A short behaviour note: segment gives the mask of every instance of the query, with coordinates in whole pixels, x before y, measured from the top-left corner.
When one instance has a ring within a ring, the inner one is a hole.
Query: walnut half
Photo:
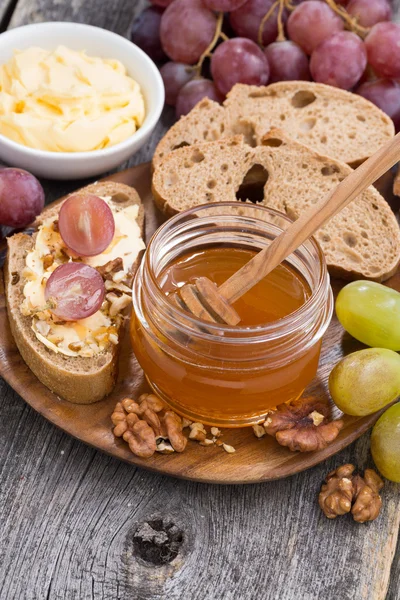
[[[310,452],[326,448],[338,435],[343,426],[343,420],[329,421],[330,408],[328,404],[312,398],[305,398],[277,406],[276,410],[269,413],[264,423],[264,427],[267,434],[275,437],[279,444],[288,447],[291,451]]]
[[[384,485],[383,481],[375,471],[371,469],[366,469],[363,478],[357,474],[353,480],[354,489],[352,513],[354,521],[361,523],[374,520],[379,516],[382,505],[381,496],[378,494]]]
[[[340,515],[343,515],[350,512],[352,504],[353,492],[353,472],[355,468],[352,464],[346,464],[329,473],[326,477],[325,482],[322,486],[319,496],[319,504],[326,517],[333,519]]]
[[[139,457],[146,458],[153,456],[156,451],[166,455],[175,452],[183,452],[187,443],[187,437],[182,433],[183,425],[181,418],[175,413],[167,409],[163,402],[154,394],[143,394],[136,400],[126,398],[117,404],[111,416],[111,420],[114,426],[114,436],[123,438],[129,445],[131,451]]]
[[[376,472],[371,469],[366,469],[363,477],[360,475],[354,475],[355,466],[349,464],[345,464],[327,475],[319,495],[319,504],[321,509],[329,519],[333,519],[341,515],[351,512],[354,520],[360,523],[374,520],[379,516],[382,504],[382,502],[379,492],[384,485],[382,480]]]

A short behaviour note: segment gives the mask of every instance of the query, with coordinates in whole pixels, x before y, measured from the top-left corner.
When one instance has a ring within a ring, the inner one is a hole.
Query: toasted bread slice
[[[245,144],[241,136],[179,149],[169,154],[155,171],[153,175],[153,194],[160,208],[169,215],[204,203],[242,200],[251,197],[249,190],[258,186],[257,197],[259,205],[274,208],[295,219],[311,205],[318,201],[348,175],[352,169],[346,164],[319,154],[306,146],[294,141],[281,131],[273,130],[262,140],[262,145],[252,148]],[[388,204],[372,185],[339,214],[320,230],[316,236],[325,254],[328,266],[332,275],[348,279],[363,278],[382,281],[390,277],[396,270],[400,257],[400,232],[398,224]]]
[[[395,134],[394,125],[389,117],[369,101],[358,95],[333,87],[318,83],[299,81],[277,83],[262,87],[251,86],[240,84],[235,85],[222,106],[208,99],[201,100],[189,114],[179,120],[166,134],[158,144],[153,159],[153,164],[155,168],[166,155],[180,147],[219,139],[237,134],[243,134],[247,143],[252,146],[260,144],[263,136],[272,128],[281,128],[295,140],[307,145],[320,153],[352,165],[362,162]]]
[[[32,328],[32,316],[24,316],[20,309],[24,299],[24,286],[26,282],[22,273],[25,266],[26,255],[34,246],[36,233],[31,236],[21,233],[8,238],[8,252],[4,269],[7,307],[11,330],[22,357],[39,380],[58,396],[77,404],[87,404],[95,402],[109,394],[115,385],[117,374],[117,364],[123,326],[119,332],[119,341],[118,345],[110,344],[108,348],[92,357],[69,357],[51,350],[38,340]],[[143,239],[144,227],[144,210],[139,196],[133,188],[119,183],[109,182],[100,182],[86,187],[82,190],[101,196],[112,196],[112,202],[123,208],[135,204],[139,206],[137,221]],[[39,226],[43,220],[58,214],[61,204],[56,204],[44,210],[34,225]],[[140,262],[141,255],[138,256],[131,270],[132,277]]]

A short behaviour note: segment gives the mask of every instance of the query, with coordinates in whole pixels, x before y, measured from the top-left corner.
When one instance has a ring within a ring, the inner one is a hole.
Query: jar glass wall
[[[309,240],[293,253],[286,262],[300,275],[310,288],[309,297],[298,310],[274,322],[248,327],[207,324],[182,311],[169,300],[160,285],[160,276],[173,261],[192,250],[227,246],[258,251],[269,245],[291,222],[287,217],[272,210],[247,204],[227,203],[195,208],[180,214],[166,222],[155,234],[150,242],[134,283],[133,292],[133,313],[131,321],[131,337],[136,356],[153,390],[175,410],[188,419],[225,427],[243,426],[259,422],[268,410],[279,404],[299,397],[317,372],[322,337],[330,321],[333,308],[333,300],[325,261],[321,250],[314,239]]]

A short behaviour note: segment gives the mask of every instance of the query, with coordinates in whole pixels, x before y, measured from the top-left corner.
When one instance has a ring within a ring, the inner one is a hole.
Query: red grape
[[[236,83],[241,83],[253,85],[264,85],[268,82],[269,74],[269,65],[266,57],[257,45],[252,41],[248,39],[238,37],[224,42],[219,46],[213,54],[211,61],[211,71],[214,82],[221,94],[226,95]]]
[[[365,40],[368,57],[368,61],[378,76],[391,79],[395,79],[400,78],[400,25],[389,22],[385,22],[374,25]]]
[[[76,194],[69,197],[62,205],[59,214],[58,225],[60,234],[66,246],[79,256],[95,256],[102,253],[110,244],[113,238],[115,229],[115,224],[113,214],[110,208],[104,200],[94,195],[90,194],[81,195]]]
[[[161,18],[163,11],[156,7],[149,7],[143,11],[133,23],[131,29],[130,37],[131,41],[141,48],[153,61],[163,61],[167,58],[161,45],[160,36],[160,28]]]
[[[214,36],[216,28],[216,18],[215,14],[204,6],[199,1],[175,0],[163,13],[161,20],[160,34],[162,46],[167,55],[174,61],[188,64],[192,64],[196,63],[202,54],[210,44]]]
[[[150,0],[151,4],[164,8],[166,8],[174,0]]]
[[[351,89],[359,81],[362,76],[367,64],[367,55],[365,46],[363,42],[356,34],[349,32],[339,32],[324,40],[313,52],[311,57],[310,66],[311,73],[314,81],[327,84],[347,90]]]
[[[222,98],[212,81],[208,79],[199,78],[192,80],[182,87],[178,95],[176,105],[176,114],[178,118],[190,112],[195,105],[205,97],[207,97],[217,102],[220,102]]]
[[[82,263],[70,262],[59,266],[52,273],[47,281],[45,289],[45,296],[46,302],[51,301],[55,303],[55,307],[51,309],[54,314],[61,319],[69,321],[73,321],[86,318],[98,311],[101,306],[104,299],[105,291],[105,287],[103,279],[96,269]]]
[[[262,18],[266,15],[269,10],[274,3],[274,0],[248,0],[239,8],[230,13],[230,23],[234,31],[238,36],[248,38],[258,43],[258,33]],[[277,7],[264,25],[262,39],[264,47],[276,40],[278,34],[277,21],[278,9]],[[285,21],[287,17],[286,9],[283,14],[283,20]]]
[[[364,83],[355,91],[359,94],[373,103],[388,115],[393,121],[397,131],[400,127],[400,83],[390,80],[378,80],[375,81]]]
[[[311,78],[310,74],[308,57],[298,45],[291,41],[283,41],[270,44],[264,51],[270,67],[270,83],[281,81],[294,80],[304,80],[309,81]]]
[[[344,28],[343,20],[326,4],[319,0],[307,0],[298,6],[291,14],[288,20],[287,28],[290,39],[298,44],[307,54],[311,54],[316,47],[324,40],[336,32],[342,31]]]
[[[247,0],[202,0],[204,5],[211,10],[218,11],[226,12],[230,12],[235,10],[244,4]]]
[[[350,1],[346,9],[348,13],[358,18],[359,24],[365,27],[370,27],[379,22],[391,20],[391,7],[388,0],[350,0]]]
[[[182,63],[168,62],[159,69],[164,83],[165,91],[165,99],[166,103],[172,106],[175,106],[179,92],[183,86],[191,80],[195,75],[195,70],[189,66]]]
[[[43,189],[38,180],[31,174],[24,170],[16,168],[2,168],[0,171],[0,224],[18,228],[24,227],[30,224],[34,219],[42,210],[44,206],[45,197]]]

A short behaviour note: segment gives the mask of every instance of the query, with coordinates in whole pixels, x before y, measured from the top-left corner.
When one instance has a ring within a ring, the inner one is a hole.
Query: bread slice
[[[262,87],[251,86],[240,84],[235,85],[222,106],[208,99],[201,100],[189,114],[181,118],[166,134],[157,146],[152,162],[155,168],[166,155],[180,147],[208,141],[212,141],[237,134],[243,134],[247,143],[252,146],[260,144],[263,136],[272,128],[281,128],[295,140],[305,144],[322,154],[353,165],[362,162],[395,134],[393,123],[389,117],[369,101],[358,95],[333,87],[318,83],[299,81],[277,83]]]
[[[116,383],[118,356],[123,326],[121,326],[118,345],[111,344],[107,349],[91,358],[87,357],[70,357],[55,353],[38,340],[32,329],[32,317],[22,315],[20,307],[24,299],[23,289],[26,281],[22,275],[27,253],[33,248],[36,234],[31,236],[21,233],[8,238],[8,251],[4,270],[7,307],[11,330],[18,348],[25,362],[42,383],[58,396],[77,404],[88,404],[98,401],[110,393]],[[112,201],[123,207],[135,204],[139,205],[138,223],[143,238],[144,228],[144,212],[139,195],[134,189],[123,184],[111,182],[101,182],[87,186],[81,190],[101,196],[112,196]],[[57,214],[62,204],[58,203],[44,210],[34,225],[36,229],[43,220]],[[132,269],[132,277],[140,262],[140,254]]]
[[[318,201],[348,175],[352,169],[346,164],[322,155],[291,139],[283,131],[273,130],[262,139],[262,145],[252,148],[245,144],[241,136],[179,149],[169,154],[153,174],[153,194],[160,208],[169,215],[203,203],[243,200],[250,197],[259,201],[259,205],[274,208],[295,219],[311,205]],[[389,206],[375,188],[371,186],[339,214],[320,230],[316,236],[325,254],[328,266],[332,275],[348,279],[363,278],[382,281],[390,277],[396,270],[400,257],[400,233],[398,224]]]

